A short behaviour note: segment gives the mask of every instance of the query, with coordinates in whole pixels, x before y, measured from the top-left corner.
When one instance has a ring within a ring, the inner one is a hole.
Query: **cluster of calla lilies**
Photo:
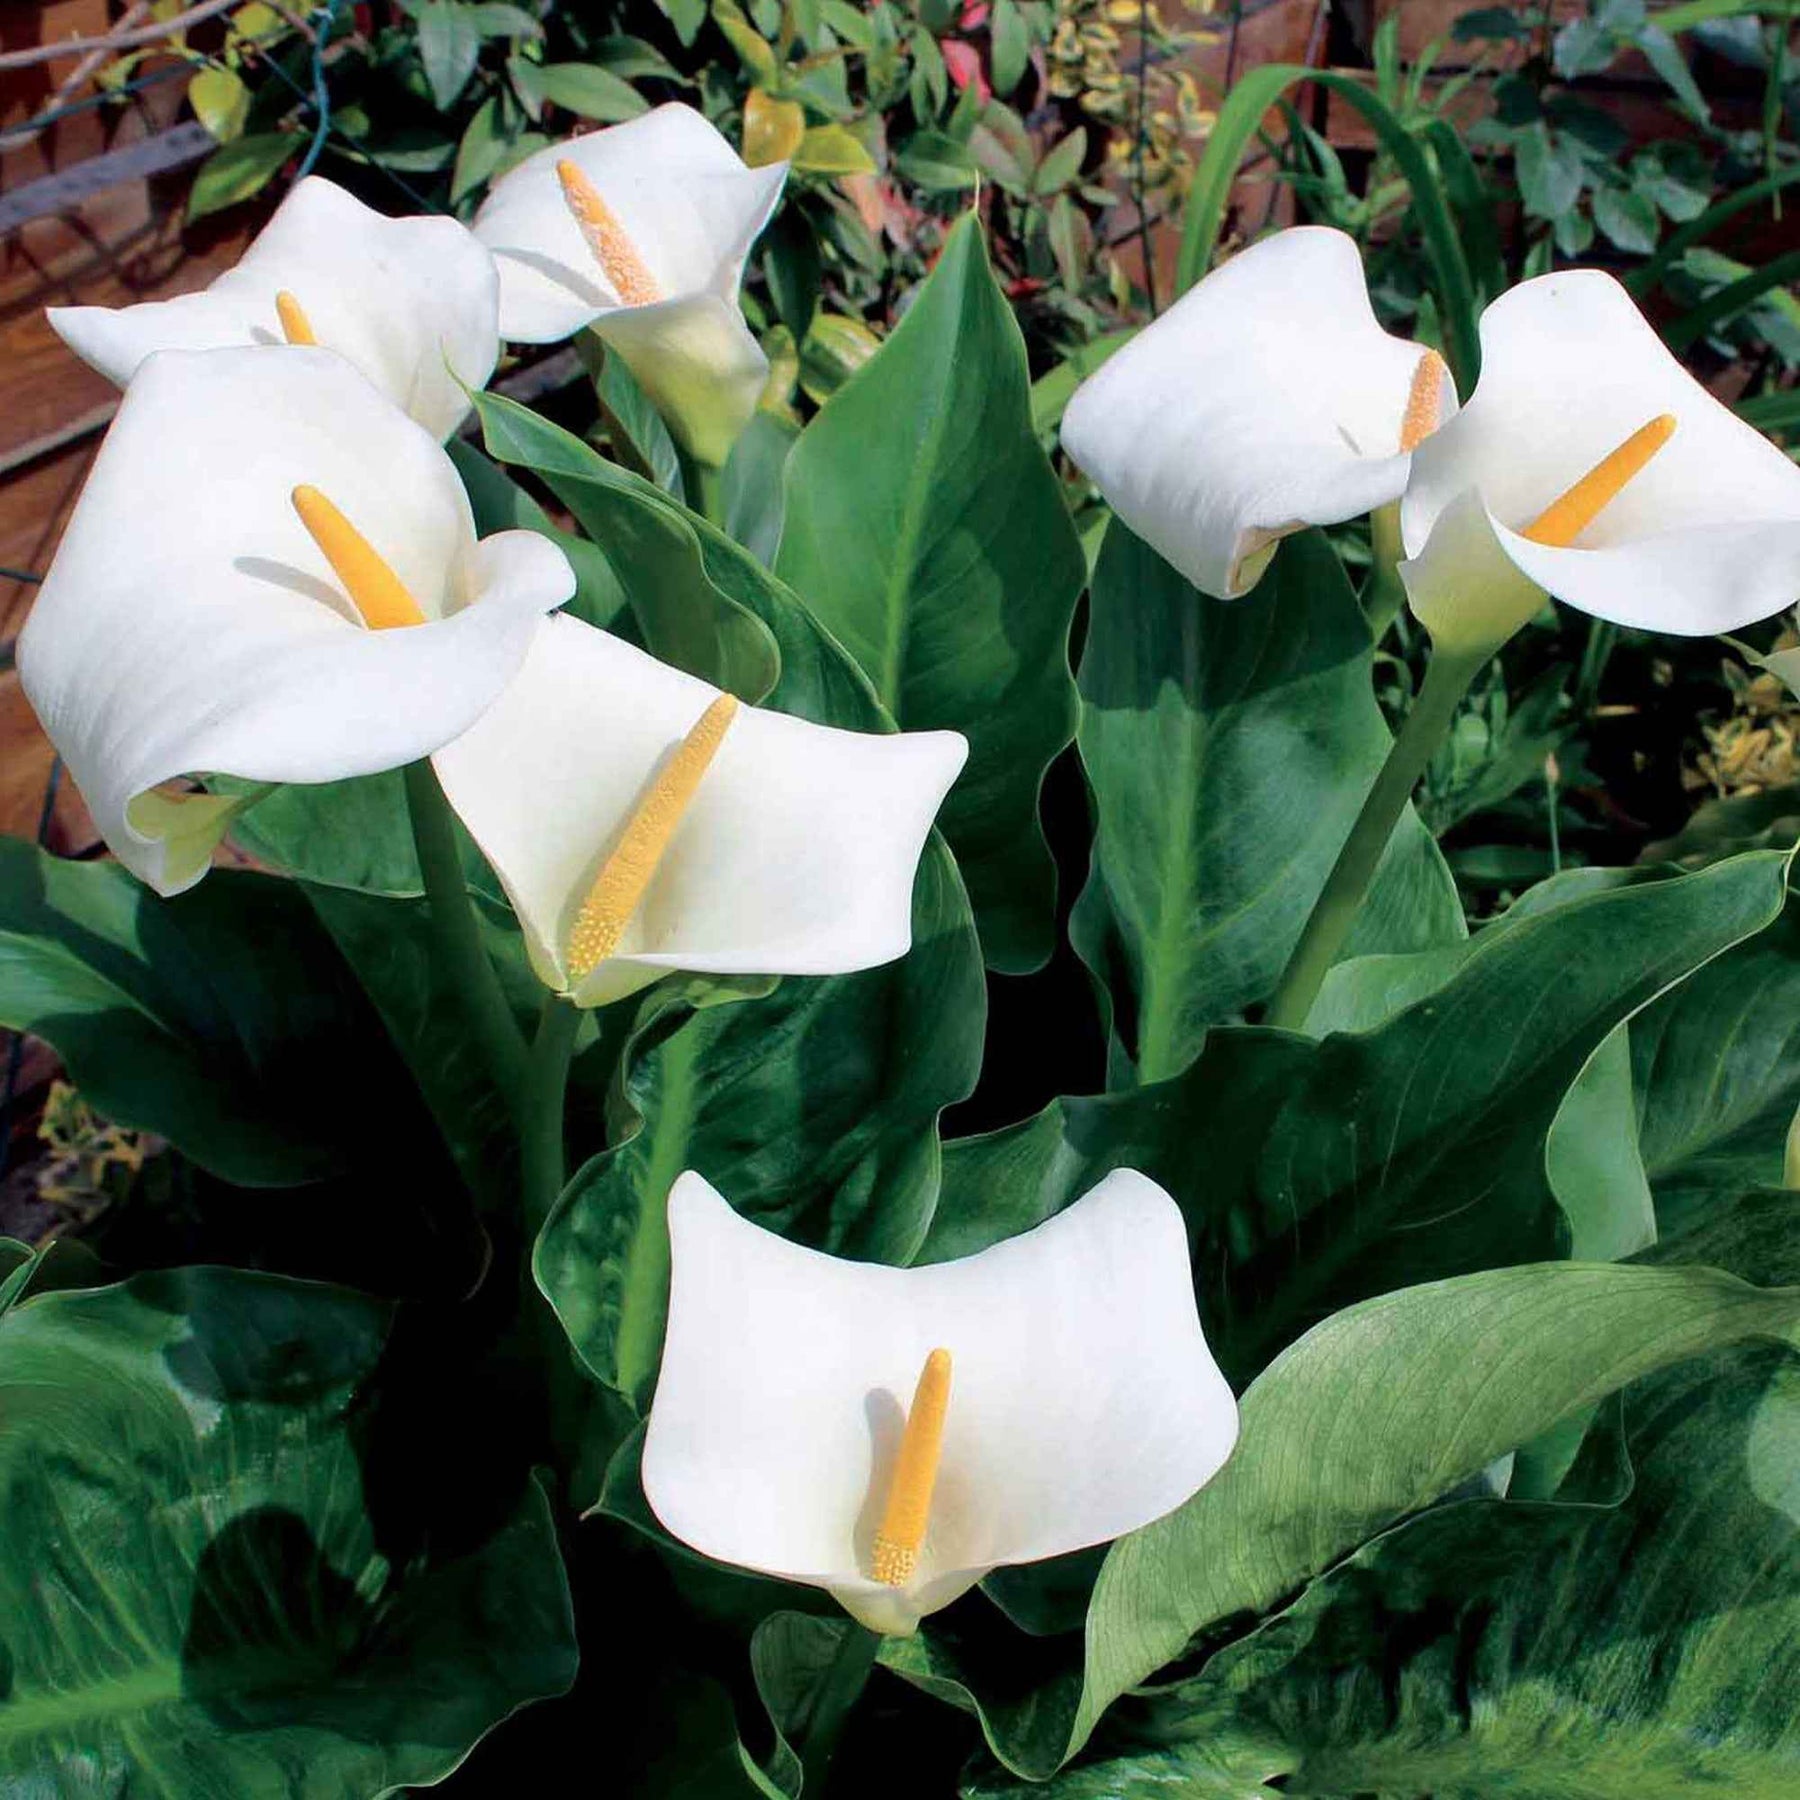
[[[749,169],[699,113],[675,104],[537,153],[499,180],[473,220],[380,217],[323,179],[301,180],[239,265],[203,292],[160,304],[53,312],[64,340],[126,392],[18,648],[22,683],[118,858],[164,896],[196,883],[245,798],[175,787],[198,773],[266,784],[333,781],[431,760],[444,795],[505,886],[540,980],[576,1008],[614,1002],[671,972],[815,976],[870,968],[907,952],[915,867],[967,747],[955,732],[851,733],[752,707],[564,613],[576,576],[551,539],[523,529],[477,538],[469,501],[445,449],[508,342],[549,343],[592,329],[626,364],[694,465],[718,468],[759,401],[768,366],[738,304],[745,257],[779,199],[786,166]],[[1084,384],[1066,412],[1064,444],[1122,519],[1207,595],[1246,595],[1288,532],[1398,508],[1399,579],[1434,643],[1433,673],[1270,1010],[1297,1028],[1430,747],[1428,731],[1483,661],[1552,594],[1605,619],[1677,632],[1721,631],[1773,613],[1800,595],[1800,470],[1689,378],[1608,276],[1563,273],[1525,284],[1487,311],[1481,384],[1461,412],[1442,360],[1378,327],[1350,239],[1309,227],[1282,232],[1225,264]],[[709,1557],[825,1588],[871,1630],[904,1634],[994,1569],[1111,1540],[1174,1509],[1226,1463],[1237,1409],[1200,1330],[1180,1210],[1146,1177],[1120,1170],[1047,1224],[961,1261],[910,1269],[847,1263],[748,1224],[694,1172],[669,1193],[672,1281],[666,1343],[642,1457],[644,1494],[665,1528]]]

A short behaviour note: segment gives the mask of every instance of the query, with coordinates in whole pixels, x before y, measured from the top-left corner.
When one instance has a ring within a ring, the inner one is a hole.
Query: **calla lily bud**
[[[788,166],[784,161],[751,170],[701,113],[669,103],[638,118],[538,151],[496,182],[473,222],[474,233],[492,250],[500,271],[500,327],[507,340],[534,343],[559,341],[591,326],[625,361],[684,449],[702,463],[721,464],[756,406],[768,374],[767,360],[745,322],[738,297],[746,258],[779,199]]]
[[[904,1636],[999,1566],[1039,1561],[1116,1538],[1173,1510],[1221,1470],[1237,1438],[1237,1408],[1197,1319],[1184,1223],[1171,1197],[1142,1175],[1123,1169],[1035,1230],[955,1262],[903,1269],[844,1260],[793,1244],[744,1220],[695,1172],[680,1176],[668,1197],[672,1276],[666,1343],[643,1451],[643,1491],[658,1519],[675,1537],[716,1560],[826,1589],[870,1630]]]
[[[223,773],[261,782],[320,782],[389,769],[423,757],[468,729],[515,675],[544,613],[571,597],[575,578],[561,550],[537,533],[507,530],[478,541],[462,482],[437,440],[378,393],[347,360],[322,348],[159,351],[134,376],[17,643],[22,685],[116,855],[159,892],[172,895],[199,880],[237,802],[152,792],[184,774]]]
[[[456,431],[469,412],[468,390],[484,387],[497,361],[499,280],[491,255],[464,225],[447,217],[386,218],[326,179],[310,175],[296,185],[237,265],[194,294],[115,309],[91,306],[48,309],[47,319],[75,353],[122,388],[154,351],[290,344],[322,346],[340,353],[408,415],[441,441]]]
[[[1281,537],[1309,526],[1342,522],[1397,500],[1406,485],[1411,450],[1456,409],[1454,386],[1437,354],[1386,333],[1375,320],[1356,243],[1341,231],[1300,226],[1264,239],[1212,272],[1081,385],[1063,416],[1062,443],[1121,519],[1201,591],[1226,600],[1244,595],[1259,581]]]
[[[1482,375],[1466,409],[1418,449],[1401,511],[1408,561],[1400,566],[1411,605],[1439,646],[1478,655],[1504,641],[1547,595],[1617,624],[1681,635],[1709,635],[1767,617],[1800,598],[1800,467],[1708,393],[1665,347],[1620,284],[1599,271],[1571,271],[1527,281],[1490,305],[1481,319]]]
[[[737,701],[604,632],[563,616],[544,623],[516,680],[472,728],[433,759],[445,794],[495,869],[520,921],[533,966],[546,985],[581,1006],[605,1005],[676,970],[728,974],[833,974],[872,967],[903,955],[910,945],[913,877],[935,814],[968,753],[957,732],[862,733],[830,728]]]

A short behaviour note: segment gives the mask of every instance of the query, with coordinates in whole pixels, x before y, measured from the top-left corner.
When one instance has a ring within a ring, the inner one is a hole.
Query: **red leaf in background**
[[[945,40],[940,46],[951,81],[960,91],[974,85],[983,103],[991,99],[991,89],[982,68],[979,54],[971,44],[957,40]]]
[[[990,10],[987,0],[966,0],[960,15],[960,28],[966,32],[971,32],[979,29],[987,23]]]

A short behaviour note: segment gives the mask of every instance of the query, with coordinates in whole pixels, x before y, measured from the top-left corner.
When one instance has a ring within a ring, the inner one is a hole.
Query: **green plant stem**
[[[880,1635],[851,1620],[847,1631],[815,1691],[799,1747],[803,1773],[802,1794],[809,1800],[820,1800],[831,1761],[849,1715],[862,1692],[875,1663],[881,1640]]]
[[[525,1042],[481,938],[479,923],[464,877],[453,815],[429,759],[405,767],[404,779],[414,843],[421,870],[438,955],[459,994],[495,1081],[516,1120],[521,1105],[527,1058]]]
[[[723,531],[725,522],[722,469],[718,466],[700,461],[678,447],[677,451],[683,478],[686,505]]]
[[[1404,587],[1396,571],[1404,553],[1398,501],[1376,509],[1371,515],[1372,570],[1364,597],[1365,615],[1373,642],[1378,648],[1397,616],[1404,601]]]
[[[546,998],[528,1058],[520,1117],[522,1217],[526,1240],[524,1258],[528,1268],[536,1240],[562,1192],[566,1178],[564,1132],[565,1091],[570,1063],[582,1012],[564,997],[552,994]]]
[[[1294,1031],[1301,1030],[1326,975],[1341,950],[1394,829],[1413,790],[1448,731],[1457,706],[1489,654],[1433,654],[1419,692],[1343,846],[1284,971],[1262,1023]]]

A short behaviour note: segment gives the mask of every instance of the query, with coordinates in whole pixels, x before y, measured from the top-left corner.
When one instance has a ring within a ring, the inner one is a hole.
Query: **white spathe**
[[[1726,631],[1771,615],[1800,598],[1800,467],[1708,393],[1666,348],[1620,284],[1600,271],[1569,271],[1528,280],[1491,304],[1481,317],[1482,375],[1467,406],[1416,452],[1401,514],[1408,561],[1400,566],[1411,604],[1439,647],[1479,649],[1505,639],[1548,593],[1596,617],[1628,626],[1688,636]],[[1571,548],[1551,547],[1520,535],[1545,508],[1643,426],[1664,413],[1676,419],[1674,435],[1599,513]]]
[[[905,1269],[843,1260],[790,1243],[744,1220],[695,1172],[680,1176],[668,1197],[673,1272],[666,1341],[643,1453],[642,1482],[651,1508],[670,1533],[714,1559],[827,1589],[871,1629],[903,1635],[998,1566],[1036,1561],[1116,1538],[1173,1510],[1222,1468],[1237,1437],[1237,1406],[1207,1347],[1195,1307],[1185,1227],[1175,1202],[1144,1175],[1121,1169],[1065,1211],[1025,1234],[957,1261]],[[917,1574],[900,1589],[868,1579],[870,1552],[907,1409],[928,1353],[942,1346],[953,1359],[942,1459]]]
[[[433,759],[446,795],[498,874],[521,922],[533,965],[543,982],[584,1006],[606,1004],[677,970],[733,974],[832,974],[872,967],[902,956],[910,946],[913,876],[936,811],[966,758],[967,743],[957,732],[863,733],[825,727],[763,708],[740,706],[614,955],[575,980],[564,955],[572,925],[603,863],[662,763],[720,691],[573,617],[544,622],[516,679],[490,711]]]
[[[123,388],[148,356],[162,349],[210,349],[287,343],[275,304],[278,293],[291,292],[321,345],[346,357],[379,389],[440,441],[455,432],[469,412],[468,389],[483,388],[497,361],[499,280],[491,255],[464,225],[447,217],[388,218],[322,177],[309,176],[298,182],[239,262],[198,293],[116,309],[90,306],[47,309],[50,324],[77,355]]]
[[[1396,500],[1405,488],[1410,458],[1400,452],[1402,427],[1422,348],[1385,332],[1374,317],[1356,244],[1343,233],[1324,227],[1295,227],[1268,237],[1214,270],[1080,386],[1063,416],[1061,442],[1120,518],[1201,591],[1220,598],[1238,598],[1256,585],[1280,537],[1308,526],[1341,522]],[[1455,409],[1454,389],[1446,373],[1440,392],[1440,416]]]
[[[158,891],[170,895],[198,881],[229,813],[204,802],[132,804],[162,781],[205,771],[270,782],[318,782],[390,769],[426,755],[468,728],[516,673],[543,613],[571,596],[575,578],[561,550],[534,532],[504,531],[477,542],[464,487],[440,445],[331,350],[160,351],[133,378],[17,644],[22,685],[116,855]],[[291,491],[308,483],[328,494],[401,578],[428,622],[379,632],[366,628],[292,506]]]
[[[720,464],[756,405],[768,375],[767,360],[745,322],[738,295],[748,252],[777,204],[788,169],[785,162],[749,169],[721,134],[695,109],[671,102],[632,120],[537,151],[497,181],[473,221],[473,230],[492,251],[500,271],[500,328],[505,339],[534,343],[560,341],[591,325],[621,356],[684,446],[701,461]],[[556,167],[566,159],[581,169],[612,213],[663,297],[647,304],[625,305],[602,271],[565,199]]]

